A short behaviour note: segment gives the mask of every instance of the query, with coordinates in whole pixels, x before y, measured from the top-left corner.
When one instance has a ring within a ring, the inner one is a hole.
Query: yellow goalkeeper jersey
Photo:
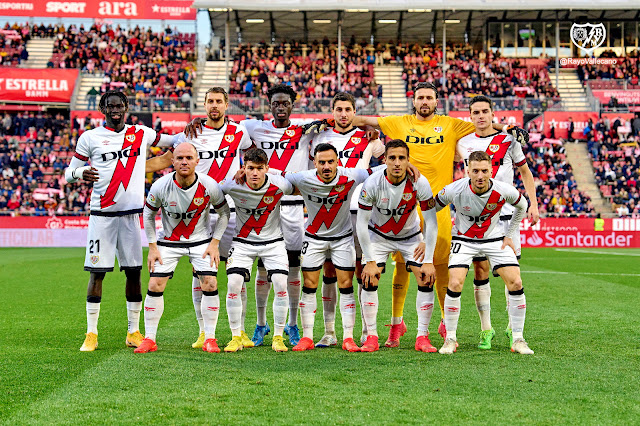
[[[429,121],[420,121],[413,115],[404,115],[400,116],[378,117],[378,123],[383,133],[393,139],[399,139],[405,141],[410,149],[410,162],[418,168],[429,181],[434,194],[438,193],[443,187],[452,182],[453,176],[453,165],[457,141],[468,134],[474,132],[475,128],[473,124],[460,119],[446,116],[436,115]]]

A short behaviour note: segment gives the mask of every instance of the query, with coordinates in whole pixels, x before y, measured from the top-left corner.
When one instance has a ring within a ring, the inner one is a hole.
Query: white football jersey
[[[353,232],[349,209],[351,198],[357,186],[368,178],[370,174],[370,169],[358,169],[338,167],[336,176],[330,183],[325,183],[319,178],[315,169],[296,173],[286,173],[285,178],[301,191],[308,214],[306,233],[319,239],[325,239],[336,240],[348,235]]]
[[[280,223],[280,201],[284,195],[290,195],[293,191],[293,186],[283,177],[275,175],[266,175],[266,180],[261,188],[254,190],[246,183],[239,184],[232,180],[224,181],[221,186],[224,193],[232,198],[235,204],[236,212],[236,230],[234,240],[252,243],[265,243],[283,238]]]
[[[154,182],[147,196],[146,203],[147,207],[156,211],[161,208],[162,228],[159,232],[158,242],[165,245],[205,241],[211,239],[210,217],[209,212],[211,206],[217,209],[223,207],[226,202],[224,195],[218,183],[207,175],[196,172],[196,179],[193,184],[186,188],[181,188],[176,180],[175,172],[166,175]]]
[[[292,123],[288,128],[276,128],[273,121],[255,120],[245,120],[241,122],[247,129],[251,138],[257,147],[265,151],[269,160],[268,166],[281,171],[296,172],[310,169],[309,153],[310,145],[313,138],[314,134],[304,135],[302,127]],[[298,196],[286,196],[284,200],[293,200],[301,202],[303,200]]]
[[[526,158],[522,150],[521,144],[516,142],[511,135],[503,132],[484,137],[472,133],[458,140],[457,147],[457,152],[464,162],[465,170],[465,176],[467,176],[469,155],[475,151],[484,151],[491,157],[492,169],[493,169],[491,177],[499,181],[512,185],[514,180],[514,166],[519,167],[526,164]],[[513,213],[514,207],[506,203],[501,214],[505,215],[509,215]]]
[[[435,197],[437,203],[442,207],[452,203],[456,209],[455,224],[452,232],[453,236],[471,240],[481,240],[502,239],[505,235],[503,226],[496,226],[499,222],[500,211],[505,204],[517,205],[523,196],[513,185],[491,179],[492,187],[482,195],[475,194],[472,189],[469,178],[462,178],[444,187]]]
[[[189,142],[193,144],[198,152],[199,158],[199,162],[196,167],[196,171],[207,175],[214,179],[218,183],[226,179],[231,179],[239,169],[242,152],[252,147],[253,143],[250,138],[248,132],[243,125],[231,122],[226,122],[219,130],[204,124],[202,133],[195,139],[188,139],[183,132],[174,136],[174,149],[179,144],[183,142]]]
[[[379,157],[384,154],[384,147],[379,139],[370,143],[365,131],[358,128],[354,128],[346,133],[339,132],[334,129],[328,129],[314,137],[311,145],[310,154],[310,159],[313,159],[316,146],[322,143],[327,143],[333,145],[338,152],[339,166],[350,168],[360,168],[364,169],[369,168],[370,161],[375,149],[375,154]]]
[[[139,125],[126,125],[119,133],[108,127],[100,127],[86,131],[80,136],[77,143],[75,157],[84,162],[88,162],[98,171],[99,177],[98,181],[93,184],[90,203],[91,212],[114,213],[141,213],[144,204],[145,184],[145,165],[148,146],[154,146],[158,144],[160,136],[156,131],[148,127]]]
[[[385,238],[400,240],[412,237],[420,232],[420,222],[416,207],[420,204],[422,210],[433,208],[434,204],[432,191],[428,181],[423,175],[415,182],[407,177],[399,184],[395,185],[390,182],[386,175],[386,170],[380,170],[370,176],[364,183],[358,201],[360,209],[373,210],[369,229]]]

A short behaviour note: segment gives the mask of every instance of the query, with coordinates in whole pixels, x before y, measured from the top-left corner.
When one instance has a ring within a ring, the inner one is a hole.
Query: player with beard
[[[450,271],[449,282],[444,304],[445,310],[444,320],[446,328],[446,339],[439,352],[443,354],[453,354],[457,348],[457,329],[461,305],[460,296],[469,267],[474,257],[485,256],[493,268],[493,272],[500,275],[508,289],[508,304],[513,333],[512,352],[530,355],[534,353],[528,346],[523,337],[526,312],[526,301],[513,239],[527,210],[527,201],[517,189],[511,185],[491,178],[493,166],[489,154],[484,151],[473,151],[468,158],[468,176],[444,187],[435,197],[437,210],[453,203],[455,209],[455,224],[448,267]],[[500,214],[505,203],[514,206],[513,217],[507,229],[500,224]]]
[[[115,255],[126,276],[125,292],[127,303],[128,329],[125,345],[138,348],[143,339],[139,329],[139,320],[142,301],[140,276],[142,265],[142,245],[140,233],[140,214],[143,210],[145,187],[145,161],[148,147],[158,145],[171,146],[171,137],[161,136],[152,129],[142,125],[126,125],[125,120],[129,107],[127,98],[122,92],[108,91],[100,98],[99,109],[105,116],[105,125],[85,132],[79,138],[74,156],[65,172],[67,182],[72,183],[82,179],[94,183],[91,194],[89,226],[84,269],[90,272],[87,294],[86,310],[87,316],[87,334],[80,351],[94,351],[98,345],[97,325],[99,316],[103,282],[106,272],[113,272]]]
[[[311,148],[312,153],[320,144],[327,143],[336,148],[338,156],[338,167],[368,169],[372,156],[381,160],[384,156],[384,147],[379,138],[370,141],[366,131],[354,126],[353,121],[356,114],[355,99],[350,93],[338,92],[332,100],[332,113],[335,123],[334,127],[325,130],[314,137]],[[326,347],[336,345],[335,321],[338,289],[336,271],[332,264],[328,259],[323,268],[322,291],[323,312],[325,331],[324,336],[317,342],[316,347]],[[356,254],[356,271],[355,275],[359,284],[358,295],[360,295],[362,288],[362,282],[361,278],[362,266],[361,261],[362,253],[356,233],[354,239]],[[357,197],[352,197],[350,206],[352,227],[355,228],[357,209]],[[366,340],[366,327],[363,326],[363,334],[361,338],[361,344]],[[362,183],[354,189],[354,194],[359,194]]]
[[[419,83],[415,88],[413,100],[414,113],[401,116],[372,117],[356,116],[353,123],[356,126],[370,126],[380,130],[390,138],[405,141],[410,148],[410,161],[428,180],[435,194],[453,180],[453,167],[457,141],[462,137],[474,131],[474,125],[460,119],[436,114],[438,100],[437,88],[431,83]],[[395,347],[399,345],[399,339],[406,331],[403,316],[404,303],[409,285],[409,277],[404,260],[397,254],[394,258],[396,262],[393,278],[392,305],[392,318],[389,337],[384,346]],[[438,237],[434,257],[436,276],[435,286],[440,305],[442,318],[448,278],[447,266],[451,241],[451,223],[449,207],[438,212]],[[528,136],[524,130],[510,126],[507,130],[518,142],[525,144]],[[438,330],[443,337],[446,330],[442,321]],[[505,126],[498,124],[493,124],[494,129],[502,131]]]
[[[296,98],[296,92],[289,86],[278,84],[271,87],[267,93],[273,118],[272,120],[245,120],[241,122],[247,129],[251,138],[257,147],[265,151],[269,159],[268,166],[282,171],[295,172],[309,169],[309,145],[314,136],[305,134],[303,127],[292,122],[290,118]],[[291,344],[296,345],[300,339],[297,317],[301,286],[300,267],[300,255],[304,233],[304,214],[302,198],[298,195],[286,195],[281,202],[281,222],[289,263],[289,271],[287,281],[289,300],[289,319],[284,331],[288,336]],[[266,316],[267,302],[271,286],[267,278],[267,271],[259,260],[256,281],[256,293],[257,323],[252,340],[256,346],[262,345],[264,338],[270,331]],[[184,131],[187,136],[194,137],[202,131],[202,123],[199,118],[191,122]]]
[[[485,151],[491,159],[492,167],[491,177],[506,184],[513,185],[514,179],[514,165],[518,168],[527,194],[530,201],[528,217],[531,224],[535,225],[539,219],[538,207],[534,180],[521,146],[508,134],[494,130],[491,125],[494,117],[492,100],[485,96],[476,96],[470,102],[469,106],[471,119],[475,127],[475,132],[464,137],[457,142],[457,154],[464,162],[465,170],[468,174],[470,154],[476,151]],[[481,328],[479,348],[484,349],[490,349],[495,332],[491,325],[490,306],[491,288],[489,282],[489,263],[486,256],[480,256],[473,259],[474,269],[474,296],[481,323]],[[513,218],[514,207],[507,203],[502,208],[500,215],[500,225],[507,231]],[[517,259],[520,260],[521,250],[519,229],[513,236],[513,242]],[[512,345],[512,331],[510,322],[505,331]],[[509,299],[508,287],[504,286],[507,302],[507,311],[509,311]]]
[[[244,151],[250,149],[253,144],[245,127],[241,124],[230,122],[226,119],[226,112],[228,108],[228,96],[223,87],[212,87],[205,93],[204,106],[207,116],[202,132],[192,139],[188,139],[184,132],[173,136],[174,148],[182,142],[188,141],[197,149],[199,160],[196,167],[196,171],[209,176],[219,183],[226,179],[230,179],[240,167],[241,157]],[[194,270],[192,282],[192,294],[193,304],[200,330],[198,339],[192,344],[192,348],[202,348],[205,340],[204,322],[201,308],[202,294],[201,283]],[[233,200],[227,196],[227,202],[231,209],[231,215],[228,226],[220,242],[220,254],[221,260],[226,261],[233,236],[236,215]],[[163,155],[147,160],[146,172],[152,172],[164,169],[171,165],[173,153],[168,151]],[[244,324],[244,314],[246,310],[246,286],[240,294],[244,309],[242,318],[241,335],[244,347],[251,347],[252,343],[245,331]],[[215,211],[211,211],[211,230],[216,227],[218,216]]]

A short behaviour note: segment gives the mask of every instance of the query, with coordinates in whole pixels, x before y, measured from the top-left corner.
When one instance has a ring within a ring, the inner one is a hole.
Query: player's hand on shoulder
[[[510,125],[505,128],[505,132],[506,132],[514,138],[514,140],[524,146],[529,142],[529,135],[527,131],[522,128]]]
[[[197,117],[190,122],[185,126],[184,133],[187,139],[194,139],[198,137],[198,135],[202,133],[203,129],[204,119]]]
[[[421,176],[419,169],[415,166],[409,162],[408,166],[407,171],[409,175],[412,179],[413,181],[417,181]]]
[[[326,119],[313,121],[309,123],[305,124],[301,126],[305,135],[313,133],[317,134],[322,132],[329,127],[335,127],[335,120],[332,118],[328,118]]]
[[[512,239],[508,237],[506,237],[503,239],[503,243],[501,247],[501,250],[503,250],[507,247],[510,247],[513,251],[515,255],[516,252],[515,246]]]
[[[244,168],[240,168],[235,174],[233,178],[234,181],[238,184],[242,184],[246,181],[245,170]]]

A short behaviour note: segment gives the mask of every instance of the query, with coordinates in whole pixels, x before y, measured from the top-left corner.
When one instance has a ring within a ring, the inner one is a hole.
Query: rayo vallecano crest
[[[589,57],[594,50],[603,44],[606,38],[606,29],[603,23],[595,24],[588,23],[584,24],[576,24],[574,23],[571,28],[570,33],[571,40],[578,48],[584,51]]]

